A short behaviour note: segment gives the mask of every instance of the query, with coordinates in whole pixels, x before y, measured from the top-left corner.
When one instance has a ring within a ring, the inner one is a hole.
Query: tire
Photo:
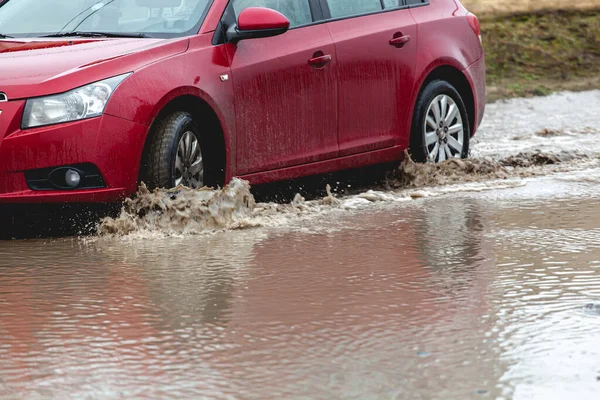
[[[204,156],[200,131],[192,115],[186,112],[174,112],[161,120],[152,133],[151,140],[149,144],[146,162],[147,168],[146,175],[147,185],[151,188],[172,188],[181,184],[192,188],[201,188],[207,183],[204,162]],[[192,161],[199,160],[199,164]]]
[[[451,156],[455,158],[466,158],[469,153],[469,145],[471,134],[468,115],[463,101],[457,90],[448,82],[441,80],[433,80],[426,85],[420,94],[417,101],[411,130],[410,145],[410,152],[412,159],[416,162],[442,162]],[[446,106],[445,112],[446,118],[442,117],[444,102],[444,98]],[[439,113],[436,113],[436,103]],[[432,126],[435,121],[435,128]]]

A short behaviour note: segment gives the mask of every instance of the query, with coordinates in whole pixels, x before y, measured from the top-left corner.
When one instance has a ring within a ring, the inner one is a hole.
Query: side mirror
[[[279,12],[272,9],[260,7],[248,7],[239,14],[237,24],[232,25],[226,32],[228,42],[236,43],[245,39],[262,38],[280,35],[286,32],[289,28],[290,22],[284,15]]]

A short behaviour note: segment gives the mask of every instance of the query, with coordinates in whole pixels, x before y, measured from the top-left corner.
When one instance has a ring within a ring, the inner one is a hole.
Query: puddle
[[[597,333],[600,328],[597,306],[600,300],[600,234],[598,198],[520,199],[520,188],[506,189],[511,198],[497,199],[494,191],[449,193],[384,209],[368,208],[368,212],[344,213],[309,224],[307,232],[282,227],[216,232],[210,235],[169,237],[160,240],[70,239],[0,243],[0,365],[0,397],[72,399],[229,398],[402,398],[431,399],[487,397],[517,399],[595,398],[597,391],[598,361]],[[237,193],[224,200],[226,192],[203,197],[203,202],[224,201],[236,205]],[[328,222],[334,229],[313,229]],[[343,201],[336,206],[320,205],[342,211]],[[306,203],[297,197],[296,208]]]

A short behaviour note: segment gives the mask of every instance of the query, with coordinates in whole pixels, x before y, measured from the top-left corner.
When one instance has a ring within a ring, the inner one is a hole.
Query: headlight
[[[80,120],[102,115],[107,104],[113,92],[124,79],[130,75],[130,73],[100,81],[60,94],[31,99],[26,102],[22,123],[22,129]]]

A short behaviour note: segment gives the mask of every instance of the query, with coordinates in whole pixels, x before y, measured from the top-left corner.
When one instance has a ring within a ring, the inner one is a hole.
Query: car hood
[[[109,39],[88,39],[62,38],[60,39],[0,39],[0,93],[5,93],[9,100],[33,97],[63,92],[96,81],[133,71],[158,60],[187,51],[188,39],[113,38]]]

